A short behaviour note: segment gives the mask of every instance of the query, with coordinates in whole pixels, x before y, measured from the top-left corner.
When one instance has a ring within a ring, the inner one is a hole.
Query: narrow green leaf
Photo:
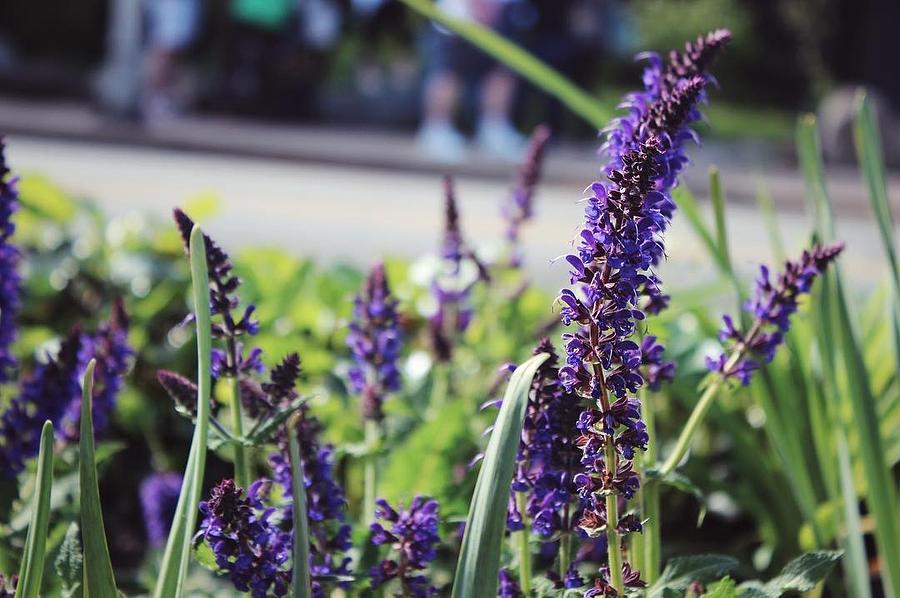
[[[832,389],[842,403],[834,407],[843,412],[848,411],[853,419],[845,424],[856,430],[859,443],[857,459],[866,479],[866,497],[868,506],[875,520],[875,535],[879,556],[884,567],[882,582],[887,596],[896,597],[900,591],[900,533],[898,529],[896,492],[884,449],[875,400],[870,384],[855,326],[850,314],[849,301],[843,284],[840,264],[836,265],[825,274],[825,285],[821,297],[824,327],[820,333],[829,337],[829,342],[819,344],[824,348],[823,357],[828,367]],[[825,242],[835,239],[834,218],[825,180],[818,131],[814,116],[808,115],[800,119],[797,136],[798,152],[809,192],[811,211],[815,216],[818,236]]]
[[[786,254],[782,232],[778,224],[778,220],[774,202],[768,188],[760,182],[756,196],[758,207],[767,231],[772,248],[774,257],[778,263],[783,263],[786,258]]]
[[[292,589],[294,598],[308,598],[311,594],[311,579],[309,567],[309,537],[307,513],[307,504],[303,467],[297,434],[296,418],[292,418],[287,427],[289,443],[289,456],[291,468],[291,491],[293,499],[293,560]]]
[[[407,6],[426,17],[446,27],[536,86],[554,97],[589,124],[598,129],[603,128],[611,116],[596,99],[567,79],[561,74],[516,44],[504,38],[487,27],[474,22],[454,17],[443,11],[431,0],[400,0]]]
[[[211,317],[209,309],[209,284],[204,237],[200,228],[196,225],[191,233],[189,247],[192,281],[192,294],[196,319],[198,362],[198,414],[183,483],[165,550],[158,580],[154,592],[154,598],[169,598],[184,595],[184,583],[190,563],[192,535],[195,527],[202,488],[206,459],[209,422],[209,407],[211,388]]]
[[[853,474],[850,461],[850,453],[843,429],[834,430],[837,440],[837,458],[839,467],[840,483],[844,513],[845,536],[842,540],[842,544],[845,548],[847,580],[848,594],[856,598],[870,598],[871,592],[865,548],[856,492],[853,483]]]
[[[493,598],[497,591],[501,545],[506,523],[506,508],[531,384],[538,367],[550,356],[546,353],[542,353],[531,358],[516,369],[510,380],[487,447],[471,501],[452,591],[453,598]]]
[[[723,261],[730,262],[730,258],[727,240],[727,229],[725,217],[725,197],[718,168],[713,166],[709,169],[710,189],[710,196],[715,218],[716,232],[716,241],[717,251],[721,254]]]
[[[720,259],[720,255],[717,249],[717,244],[710,229],[704,221],[700,208],[695,196],[683,185],[675,188],[672,195],[674,200],[682,214],[684,215],[694,232],[699,238],[709,254],[715,261],[717,266],[720,270],[724,270],[724,266]]]
[[[706,554],[674,558],[669,561],[659,579],[648,591],[648,598],[661,598],[667,590],[685,591],[693,581],[706,582],[719,579],[728,574],[738,566],[738,562],[734,558],[722,555]]]
[[[110,597],[118,596],[106,538],[99,494],[94,446],[92,411],[93,378],[96,362],[93,358],[89,363],[84,376],[80,428],[80,453],[79,470],[82,542],[84,554],[83,575],[83,587],[85,596]]]
[[[50,501],[53,479],[53,426],[49,420],[44,423],[40,439],[40,447],[38,456],[34,497],[32,503],[32,518],[27,534],[19,575],[19,582],[15,594],[16,598],[36,598],[40,595],[41,583],[44,569],[45,551],[49,523]]]
[[[706,593],[703,594],[703,598],[736,598],[738,594],[737,591],[736,582],[729,577],[726,577],[710,585]]]

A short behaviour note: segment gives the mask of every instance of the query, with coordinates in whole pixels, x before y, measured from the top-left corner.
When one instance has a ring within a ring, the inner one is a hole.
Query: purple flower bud
[[[437,556],[436,547],[440,540],[438,533],[439,515],[439,506],[438,501],[416,496],[407,510],[401,505],[396,510],[384,499],[377,500],[375,514],[377,522],[371,523],[372,541],[376,546],[387,545],[391,546],[391,558],[384,559],[370,570],[372,588],[377,588],[392,580],[396,579],[402,589],[402,596],[422,597],[437,596],[438,590],[431,583],[428,577],[422,573]]]
[[[0,137],[0,384],[10,381],[12,373],[18,364],[10,349],[16,337],[16,328],[15,321],[20,307],[21,277],[18,271],[21,254],[18,248],[9,241],[16,229],[11,217],[18,210],[18,178],[11,176],[5,160],[5,144]]]
[[[502,209],[502,214],[507,223],[506,238],[511,247],[510,266],[519,267],[522,262],[521,248],[519,246],[520,229],[523,224],[531,219],[533,215],[533,201],[535,190],[540,178],[544,152],[545,147],[550,137],[550,129],[544,125],[539,125],[533,133],[518,173],[511,196]]]

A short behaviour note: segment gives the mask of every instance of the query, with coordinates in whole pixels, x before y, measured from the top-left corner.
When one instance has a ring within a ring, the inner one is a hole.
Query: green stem
[[[449,364],[441,363],[436,363],[433,368],[433,377],[432,390],[428,407],[432,417],[442,408],[447,399],[449,388],[449,374],[450,368]]]
[[[233,442],[234,452],[234,463],[235,483],[240,487],[246,489],[249,487],[251,477],[249,461],[247,451],[240,441]],[[235,437],[239,439],[243,437],[243,423],[241,397],[239,378],[236,376],[230,379],[232,399],[231,411],[232,419],[232,432]]]
[[[616,528],[619,519],[618,514],[618,508],[617,495],[611,493],[606,496],[606,513],[607,523],[606,527],[608,560],[610,575],[610,583],[618,595],[624,595],[624,584],[622,570],[622,559],[619,535]],[[606,464],[615,464],[617,460],[614,444],[607,442],[605,449]]]
[[[377,444],[380,438],[381,432],[379,424],[377,421],[370,419],[365,419],[365,440],[368,451],[365,464],[364,475],[364,503],[362,520],[368,524],[374,516],[377,486],[378,468],[377,458],[374,448]]]
[[[529,527],[526,516],[527,502],[527,497],[525,493],[519,492],[516,497],[518,510],[523,519],[523,529],[513,533],[516,539],[519,561],[519,568],[520,588],[524,596],[528,597],[531,593],[531,581],[532,577],[531,566],[531,554],[529,542]]]
[[[644,505],[642,515],[647,521],[644,525],[642,533],[644,548],[642,576],[650,587],[659,577],[660,566],[660,548],[661,544],[660,521],[659,484],[656,479],[647,479],[642,490]]]
[[[559,561],[559,571],[560,577],[564,579],[568,572],[569,567],[571,563],[572,538],[570,532],[564,532],[560,538]]]
[[[687,452],[698,428],[703,421],[721,386],[724,378],[720,376],[715,379],[704,391],[694,408],[680,434],[675,447],[660,469],[660,475],[664,476],[673,473]],[[736,362],[737,353],[729,362],[732,366],[732,361]],[[726,364],[726,372],[728,367]]]

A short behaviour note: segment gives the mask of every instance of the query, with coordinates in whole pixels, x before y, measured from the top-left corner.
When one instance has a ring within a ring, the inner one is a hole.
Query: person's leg
[[[517,85],[516,77],[507,69],[497,66],[489,72],[482,83],[481,94],[480,117],[477,136],[479,145],[486,151],[504,159],[517,160],[524,148],[525,138],[513,126],[511,116]]]
[[[438,123],[451,124],[453,119],[460,92],[460,82],[456,74],[449,70],[444,70],[434,74],[428,78],[424,89],[423,118],[427,123]]]
[[[432,28],[426,33],[425,52],[429,74],[425,81],[422,102],[422,120],[418,134],[418,141],[426,155],[436,160],[444,162],[457,162],[463,159],[465,154],[465,139],[452,125],[461,90],[461,83],[454,53],[453,38]]]

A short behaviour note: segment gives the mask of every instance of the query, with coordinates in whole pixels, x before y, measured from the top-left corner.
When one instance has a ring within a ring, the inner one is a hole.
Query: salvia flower
[[[313,579],[313,589],[316,596],[325,596],[327,583],[322,579],[349,575],[350,558],[345,553],[351,548],[350,527],[346,522],[346,499],[343,489],[335,479],[333,449],[330,445],[322,445],[319,439],[322,427],[318,419],[310,413],[308,404],[304,403],[296,410],[296,430],[307,498],[307,510],[310,544],[310,568]],[[287,502],[282,519],[290,526],[292,520],[292,473],[289,460],[287,438],[282,434],[278,439],[279,450],[268,456],[274,478],[283,488],[283,494]],[[280,396],[283,404],[294,399],[293,387],[300,374],[299,358],[295,353],[285,358],[280,367],[273,370],[271,383],[264,386],[273,398]]]
[[[498,597],[501,598],[521,598],[523,595],[520,586],[512,573],[507,568],[501,568],[499,574]]]
[[[731,346],[729,353],[707,358],[707,367],[725,377],[738,380],[745,385],[749,384],[753,373],[761,364],[771,362],[790,325],[790,316],[797,311],[799,296],[809,292],[813,282],[843,250],[843,243],[829,246],[816,245],[802,254],[799,260],[786,262],[782,273],[773,280],[767,267],[761,265],[759,277],[756,282],[755,295],[744,307],[752,318],[752,324],[747,332],[740,331],[730,316],[724,315],[720,339]]]
[[[641,483],[632,463],[636,451],[645,449],[649,439],[635,394],[645,382],[640,369],[648,362],[661,365],[654,340],[640,346],[633,338],[649,304],[655,311],[667,302],[653,268],[665,257],[662,238],[675,209],[670,193],[686,160],[682,148],[684,140],[694,137],[686,126],[700,117],[696,108],[708,79],[697,57],[674,54],[672,58],[686,74],[673,80],[645,76],[645,91],[625,98],[629,113],[613,122],[607,130],[604,150],[609,159],[605,172],[608,181],[591,185],[576,253],[568,256],[571,288],[561,290],[561,321],[575,330],[563,334],[567,354],[566,365],[560,369],[560,379],[565,389],[594,403],[578,417],[582,472],[574,478],[584,506],[579,526],[593,538],[612,527],[621,532],[630,527],[627,516],[610,521],[606,509],[608,495],[632,498]],[[697,73],[684,70],[685,65],[697,62]],[[600,591],[611,595],[611,589],[604,586]]]
[[[581,451],[577,443],[579,435],[576,427],[582,408],[578,397],[564,389],[559,381],[558,356],[549,338],[543,338],[534,350],[534,354],[548,353],[551,357],[539,367],[532,382],[517,459],[512,488],[513,493],[526,493],[526,513],[536,534],[548,538],[577,531],[578,511],[578,494],[574,479],[581,469]],[[522,518],[515,501],[511,496],[508,518],[508,530],[515,531],[523,527]]]
[[[133,351],[128,342],[129,321],[122,301],[118,298],[114,303],[109,321],[102,323],[90,339],[92,355],[96,362],[93,391],[92,414],[95,434],[99,434],[107,427],[128,368]],[[77,442],[80,434],[81,395],[71,402],[61,423],[59,432],[68,442]]]
[[[252,484],[246,493],[230,479],[224,479],[213,488],[209,500],[199,503],[203,518],[200,528],[202,537],[210,546],[215,556],[217,566],[227,573],[229,579],[238,591],[249,592],[255,598],[287,595],[290,582],[289,562],[291,551],[291,532],[284,531],[276,519],[277,510],[267,505],[271,483],[267,480],[258,480]]]
[[[219,245],[208,236],[204,234],[207,264],[210,284],[210,306],[213,319],[211,330],[212,336],[225,342],[225,350],[214,349],[212,353],[212,373],[214,377],[244,378],[249,374],[262,371],[261,350],[253,347],[246,355],[240,338],[257,334],[259,327],[258,321],[253,318],[255,307],[252,303],[241,309],[237,292],[242,282],[233,272],[233,266],[229,256]],[[184,243],[185,249],[189,251],[189,242],[194,223],[181,209],[175,209],[173,214]]]
[[[404,509],[401,504],[396,511],[386,500],[380,499],[376,501],[375,522],[371,524],[372,542],[377,546],[387,545],[391,547],[391,558],[384,559],[370,570],[372,588],[376,588],[396,579],[402,590],[399,595],[418,597],[437,596],[437,589],[432,586],[428,576],[423,573],[436,557],[436,547],[440,540],[438,533],[439,515],[439,506],[438,501],[417,496],[412,501],[408,509]]]
[[[81,389],[81,373],[87,365],[91,354],[90,337],[82,333],[79,328],[74,328],[63,341],[56,356],[41,364],[22,382],[19,393],[12,401],[0,419],[0,476],[11,477],[24,470],[26,461],[38,454],[41,427],[47,419],[57,424],[73,401],[80,401]]]
[[[456,337],[467,329],[472,317],[470,298],[472,290],[479,280],[488,281],[490,277],[486,265],[479,260],[475,253],[464,241],[460,227],[460,221],[452,178],[446,177],[444,181],[445,193],[445,224],[440,253],[443,262],[441,270],[432,282],[431,291],[437,303],[437,308],[429,320],[429,333],[434,354],[438,361],[447,362],[451,360]]]
[[[365,281],[362,292],[355,298],[353,318],[347,340],[347,344],[353,354],[354,362],[349,371],[349,379],[352,390],[360,396],[363,418],[379,421],[383,418],[383,404],[388,394],[400,390],[401,376],[397,366],[401,345],[401,335],[398,322],[397,303],[392,297],[383,264],[377,264],[370,272]]]
[[[181,474],[176,472],[166,472],[162,473],[153,473],[142,482],[139,493],[147,536],[151,546],[160,547],[164,545],[167,539],[175,512],[183,479]]]
[[[522,163],[520,167],[509,200],[503,205],[502,213],[507,225],[505,235],[511,251],[509,265],[515,267],[521,266],[522,261],[520,242],[520,233],[522,225],[533,218],[533,208],[535,190],[540,179],[545,147],[550,137],[550,130],[546,125],[541,125],[533,132]]]
[[[18,271],[21,254],[17,247],[10,242],[15,229],[12,217],[18,208],[17,178],[11,175],[5,159],[5,146],[0,138],[0,384],[9,381],[17,363],[11,351],[11,346],[16,336],[15,320],[20,306],[21,278]]]

